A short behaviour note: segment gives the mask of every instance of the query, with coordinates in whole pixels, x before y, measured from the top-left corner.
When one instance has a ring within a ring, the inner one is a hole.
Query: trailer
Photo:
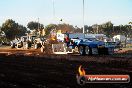
[[[95,40],[87,39],[70,39],[72,40],[72,44],[71,42],[67,47],[67,44],[66,43],[56,44],[52,44],[52,50],[53,54],[62,54],[75,53],[79,53],[81,55],[90,55],[105,54],[112,54],[114,53],[115,43],[113,42],[106,42],[100,41],[93,39]]]

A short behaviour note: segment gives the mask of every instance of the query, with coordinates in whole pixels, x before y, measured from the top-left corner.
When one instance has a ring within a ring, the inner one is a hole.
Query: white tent
[[[115,42],[120,41],[122,42],[125,41],[126,37],[123,35],[115,35],[113,38],[114,43]]]

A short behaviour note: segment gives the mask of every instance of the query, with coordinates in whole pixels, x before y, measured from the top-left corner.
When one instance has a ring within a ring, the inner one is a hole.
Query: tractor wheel
[[[86,55],[90,55],[90,49],[87,45],[85,48],[85,53]]]
[[[81,47],[80,45],[79,50],[80,55],[85,55],[84,47],[82,45]]]
[[[15,48],[15,44],[13,44],[15,43],[11,44],[11,48]]]

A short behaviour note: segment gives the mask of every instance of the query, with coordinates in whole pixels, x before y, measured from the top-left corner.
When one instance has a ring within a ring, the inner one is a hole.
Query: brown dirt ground
[[[125,57],[121,57],[117,55],[124,54],[124,52],[119,52],[115,55],[104,55],[84,56],[80,56],[77,54],[71,55],[73,54],[65,55],[60,55],[46,54],[40,53],[40,50],[36,50],[30,49],[31,50],[11,49],[0,49],[0,88],[131,88],[132,86],[132,82],[123,84],[120,83],[116,84],[87,84],[83,86],[79,86],[76,81],[76,76],[78,73],[78,68],[81,64],[82,65],[86,72],[86,74],[126,74],[130,75],[131,78],[132,76],[132,59],[130,55],[128,59],[127,54],[131,55],[131,51],[125,51]]]

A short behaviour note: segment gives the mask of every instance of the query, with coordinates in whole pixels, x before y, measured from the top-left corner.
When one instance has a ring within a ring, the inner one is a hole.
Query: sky
[[[28,22],[33,21],[38,21],[38,17],[39,18],[39,22],[45,25],[47,25],[51,23],[55,23],[57,24],[61,23],[65,23],[80,27],[84,26],[83,25],[83,0],[0,0],[0,26],[8,19],[12,19],[16,22],[25,26],[26,26]],[[84,0],[84,24],[87,25],[100,24],[110,21],[115,25],[126,24],[128,24],[128,22],[132,22],[132,0]],[[59,20],[62,19],[62,21]],[[53,3],[54,1],[54,5]]]

